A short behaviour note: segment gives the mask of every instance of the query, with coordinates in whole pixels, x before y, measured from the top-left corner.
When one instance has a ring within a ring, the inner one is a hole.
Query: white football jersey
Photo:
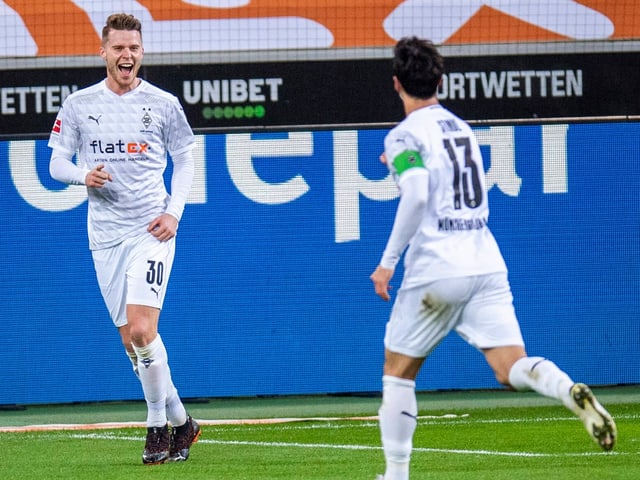
[[[173,95],[158,88],[143,80],[137,88],[123,95],[118,95],[107,88],[105,81],[75,92],[66,98],[57,116],[49,141],[49,146],[55,150],[60,150],[69,156],[77,154],[78,167],[91,169],[100,164],[105,164],[104,171],[112,175],[113,181],[107,182],[103,188],[89,188],[88,225],[90,249],[106,248],[117,244],[127,237],[145,232],[149,223],[165,211],[169,198],[162,175],[167,165],[167,152],[174,156],[191,149],[195,139],[178,99]]]
[[[410,287],[439,279],[483,274],[506,271],[506,266],[496,241],[488,227],[489,210],[484,168],[479,145],[469,125],[440,105],[435,105],[417,110],[409,114],[400,124],[390,131],[385,140],[385,153],[389,168],[401,190],[403,179],[417,173],[428,172],[428,200],[417,231],[411,239],[405,255],[405,269],[402,286]]]

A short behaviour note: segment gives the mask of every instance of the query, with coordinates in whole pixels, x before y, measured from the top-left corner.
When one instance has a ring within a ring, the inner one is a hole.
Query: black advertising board
[[[328,60],[283,62],[202,64],[143,66],[140,76],[176,95],[182,103],[195,131],[253,130],[267,128],[289,128],[394,123],[402,118],[401,104],[392,88],[390,59],[367,59],[363,60]],[[450,57],[446,59],[446,74],[439,97],[444,105],[465,119],[483,121],[579,117],[634,116],[640,114],[640,96],[636,91],[640,83],[639,52],[617,53],[479,56],[473,57]],[[101,80],[106,73],[103,67],[3,71],[0,77],[0,136],[47,135],[61,103],[70,92]]]

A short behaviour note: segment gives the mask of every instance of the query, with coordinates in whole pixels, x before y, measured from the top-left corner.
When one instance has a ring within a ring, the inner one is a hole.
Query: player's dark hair
[[[140,21],[132,15],[124,13],[117,13],[111,15],[107,18],[106,23],[102,30],[102,39],[103,45],[107,41],[109,32],[113,30],[138,31],[142,36],[142,26]]]
[[[392,65],[393,75],[397,77],[405,91],[410,95],[422,99],[431,98],[436,92],[444,72],[444,60],[432,42],[412,36],[402,38],[394,48],[394,56]]]

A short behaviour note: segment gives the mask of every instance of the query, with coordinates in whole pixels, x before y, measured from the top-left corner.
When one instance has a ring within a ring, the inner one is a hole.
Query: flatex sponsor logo
[[[280,96],[280,90],[284,83],[283,79],[278,77],[267,78],[194,80],[183,81],[183,99],[186,104],[193,105],[202,105],[202,117],[207,120],[212,120],[252,118],[263,118],[267,115],[269,104],[278,103]]]
[[[12,86],[0,88],[0,115],[47,114],[54,114],[58,112],[65,98],[78,89],[78,85],[46,85],[42,86]]]

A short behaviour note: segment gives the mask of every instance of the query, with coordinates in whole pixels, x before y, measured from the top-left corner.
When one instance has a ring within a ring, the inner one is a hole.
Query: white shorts
[[[513,299],[506,272],[486,275],[438,280],[422,286],[399,290],[386,329],[384,343],[387,350],[416,358],[426,357],[442,340],[452,330],[456,332],[468,343],[478,349],[506,346],[525,346],[513,305]]]
[[[161,310],[172,267],[175,253],[175,237],[168,241],[162,243],[150,234],[146,233],[139,236],[127,239],[114,247],[92,251],[93,260],[99,285],[102,295],[111,317],[117,328],[127,324],[126,305],[130,304],[150,306]]]

